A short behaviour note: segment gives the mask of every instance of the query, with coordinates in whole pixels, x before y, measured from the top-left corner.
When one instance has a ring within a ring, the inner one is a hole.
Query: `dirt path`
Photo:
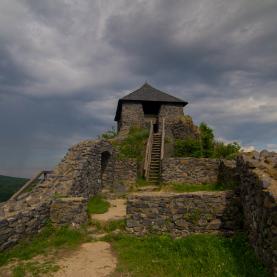
[[[79,250],[68,257],[64,257],[57,262],[61,269],[56,273],[55,272],[54,277],[103,277],[108,276],[115,270],[116,266],[116,259],[113,255],[111,251],[111,247],[109,243],[101,241],[96,242],[83,244]]]
[[[104,277],[109,276],[115,271],[117,262],[116,258],[112,252],[111,246],[109,243],[102,241],[83,243],[78,250],[70,252],[62,252],[58,255],[54,257],[50,257],[60,268],[56,273],[52,273],[51,276],[56,277]],[[93,219],[105,222],[112,220],[124,219],[126,216],[126,199],[117,198],[119,199],[109,199],[110,205],[111,203],[109,210],[103,214],[95,214],[91,216]],[[14,263],[0,268],[0,276],[7,277],[12,276],[12,268],[18,264]],[[44,257],[33,257],[32,261],[36,261],[40,262],[44,261]],[[96,234],[95,232],[94,239],[100,239],[105,233]],[[41,276],[50,276],[46,274]]]
[[[109,209],[106,213],[102,214],[93,214],[91,217],[91,218],[96,220],[103,221],[115,220],[124,219],[126,216],[126,199],[122,199],[118,198],[119,199],[111,199],[107,201],[109,201],[111,205]]]
[[[60,259],[57,263],[61,268],[58,272],[54,274],[54,277],[103,277],[108,276],[115,270],[117,261],[111,250],[111,246],[108,242],[99,241],[98,242],[88,243],[83,244],[78,252],[74,252],[71,256]],[[107,201],[111,204],[109,209],[106,213],[102,214],[95,214],[91,216],[92,219],[107,222],[105,221],[124,219],[126,216],[126,199],[111,199]]]

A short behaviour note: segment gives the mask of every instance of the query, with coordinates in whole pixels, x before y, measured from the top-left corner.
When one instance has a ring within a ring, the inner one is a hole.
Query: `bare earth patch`
[[[117,261],[116,260],[112,253],[110,244],[102,241],[90,243],[85,243],[81,245],[80,249],[76,252],[72,253],[69,257],[65,257],[61,259],[57,262],[61,269],[56,273],[55,272],[54,277],[103,277],[108,276],[115,270]]]
[[[111,199],[107,200],[109,201],[111,205],[109,209],[106,213],[102,214],[95,214],[91,215],[91,218],[95,220],[104,221],[115,220],[124,219],[126,216],[126,199],[122,199],[118,198],[120,199]]]

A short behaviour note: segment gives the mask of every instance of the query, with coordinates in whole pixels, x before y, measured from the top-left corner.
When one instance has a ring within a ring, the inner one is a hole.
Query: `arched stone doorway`
[[[111,158],[112,156],[110,152],[109,151],[105,151],[101,153],[101,169],[100,173],[101,185],[101,189],[105,187],[111,186],[113,178],[113,167],[112,169],[113,164]]]

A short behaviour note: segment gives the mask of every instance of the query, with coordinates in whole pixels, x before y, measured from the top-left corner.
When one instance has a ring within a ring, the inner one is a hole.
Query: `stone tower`
[[[143,127],[148,127],[151,120],[154,125],[154,131],[156,132],[160,131],[162,119],[164,118],[167,125],[171,124],[177,120],[184,115],[183,109],[187,104],[187,102],[170,95],[155,88],[146,83],[143,86],[119,100],[118,103],[115,119],[117,122],[118,132],[128,129],[132,126]]]

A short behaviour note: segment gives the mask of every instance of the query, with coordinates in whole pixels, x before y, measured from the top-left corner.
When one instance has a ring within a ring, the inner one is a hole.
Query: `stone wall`
[[[174,139],[198,139],[200,135],[200,133],[198,127],[195,125],[194,124],[191,117],[187,115],[183,115],[175,118],[175,121],[171,122],[169,126]]]
[[[234,186],[239,185],[240,181],[239,179],[239,175],[237,171],[236,165],[236,161],[234,160],[221,160],[219,161],[218,178],[218,183],[220,184],[224,184],[228,186]]]
[[[137,167],[137,163],[136,159],[132,159],[131,158],[127,159],[123,159],[123,160],[116,159],[114,166],[114,177],[113,188],[115,191],[120,190],[126,190],[136,183],[137,179],[137,171],[138,171]]]
[[[127,230],[131,233],[138,235],[143,235],[149,233],[155,233],[159,234],[168,233],[174,236],[185,236],[194,233],[211,233],[220,232],[229,233],[241,227],[241,214],[239,196],[228,190],[223,192],[205,192],[183,193],[179,194],[173,193],[152,193],[128,196],[127,207]]]
[[[129,158],[123,159],[121,159],[117,158],[117,154],[115,154],[109,159],[105,172],[102,177],[103,181],[103,188],[108,189],[110,189],[115,192],[119,191],[120,192],[127,191],[130,187],[136,183],[137,177],[137,171],[138,171],[137,167],[137,163],[136,159]]]
[[[69,225],[73,227],[77,227],[82,224],[86,223],[88,219],[87,208],[86,210],[87,204],[87,199],[86,199],[82,197],[70,197],[66,198],[58,198],[54,199],[50,207],[50,219],[53,224],[59,226],[65,225]]]
[[[250,242],[254,248],[257,255],[272,272],[274,276],[277,276],[277,207],[276,203],[277,197],[277,153],[270,153],[266,151],[262,151],[261,153],[256,152],[240,156],[237,161],[237,168],[240,178],[241,202],[243,207],[244,221],[244,227],[248,234]]]
[[[127,103],[125,101],[122,105],[121,117],[118,122],[118,131],[124,131],[132,126],[143,127],[144,127],[144,115],[143,108],[141,103],[131,103],[133,102]]]
[[[49,212],[50,202],[44,202],[39,205],[32,207],[13,213],[8,217],[0,217],[0,251],[1,251],[16,244],[20,240],[24,238],[28,235],[32,235],[37,233],[42,228],[49,218]]]
[[[190,157],[186,158],[165,158],[162,162],[162,172],[161,177],[163,183],[183,183],[194,184],[213,183],[217,183],[218,171],[218,167],[219,163],[217,159],[199,158],[195,158]]]
[[[118,177],[121,183],[124,179],[124,173],[126,178],[132,177],[134,181],[136,172],[134,162],[127,161],[119,166],[118,163],[110,162],[116,160],[116,154],[110,142],[102,140],[88,140],[80,143],[70,148],[66,155],[58,165],[54,168],[53,172],[47,180],[34,187],[32,191],[21,194],[16,199],[5,202],[0,207],[0,249],[6,248],[23,238],[38,232],[50,216],[50,209],[53,223],[57,224],[66,222],[77,224],[83,222],[83,216],[80,218],[74,218],[74,211],[78,213],[84,210],[86,205],[85,201],[78,201],[74,197],[82,197],[86,199],[98,193],[103,187],[105,181],[112,180],[110,184],[111,188]],[[106,153],[106,165],[104,169],[101,166],[101,158],[103,153]],[[63,208],[67,211],[68,215],[61,213]],[[57,218],[60,214],[60,219]]]
[[[174,104],[162,104],[160,108],[159,115],[159,122],[162,122],[162,118],[166,118],[166,123],[169,124],[173,122],[176,122],[176,118],[180,118],[179,117],[184,115],[183,108],[183,106],[182,105]]]

